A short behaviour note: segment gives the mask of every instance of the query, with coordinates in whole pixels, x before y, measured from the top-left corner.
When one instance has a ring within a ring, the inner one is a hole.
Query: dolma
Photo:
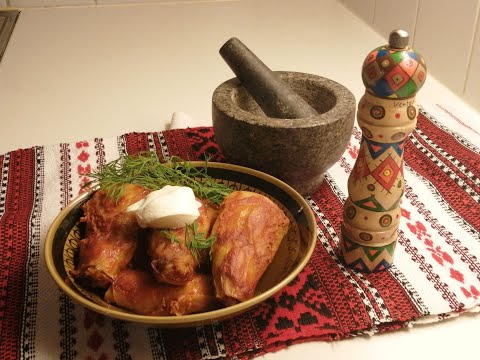
[[[149,232],[147,241],[148,253],[151,259],[151,267],[154,275],[158,282],[176,285],[183,285],[192,279],[196,270],[201,266],[209,262],[209,253],[208,249],[198,253],[198,257],[195,257],[191,250],[187,247],[186,240],[186,227],[176,229],[153,229]],[[203,204],[199,209],[200,216],[197,220],[197,232],[203,234],[203,238],[208,237],[218,212],[217,208],[206,200],[196,199]]]
[[[253,297],[259,280],[274,256],[289,227],[289,220],[285,214],[275,203],[265,196],[260,194],[246,191],[235,191],[226,197],[220,207],[218,217],[213,227],[212,232],[216,239],[212,247],[212,272],[217,296],[226,305],[230,305],[247,300]]]
[[[75,270],[71,272],[72,276],[87,286],[98,288],[107,288],[121,270],[127,267],[135,252],[139,236],[139,228],[134,214],[125,211],[128,206],[142,199],[148,194],[149,190],[137,185],[126,184],[118,201],[108,196],[106,192],[102,190],[97,191],[83,206],[84,216],[79,220],[86,223],[86,237],[79,241],[79,257]]]
[[[190,281],[181,286],[175,286],[167,284],[161,284],[156,281],[152,274],[144,271],[130,269],[126,269],[120,272],[107,291],[104,297],[107,302],[126,309],[138,314],[153,316],[184,315],[212,310],[218,307],[218,301],[215,297],[215,293],[211,276],[200,274],[195,274]]]

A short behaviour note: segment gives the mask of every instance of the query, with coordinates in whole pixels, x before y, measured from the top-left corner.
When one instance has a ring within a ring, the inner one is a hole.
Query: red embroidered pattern
[[[425,315],[432,315],[430,299],[423,299],[416,290],[414,279],[407,280],[400,267],[373,274],[360,274],[344,266],[337,255],[344,195],[335,182],[347,179],[334,179],[327,173],[326,180],[316,194],[307,199],[316,217],[318,229],[318,241],[310,262],[294,281],[274,296],[250,311],[234,318],[203,327],[171,330],[151,329],[142,330],[121,321],[107,319],[88,310],[75,310],[75,305],[64,295],[52,295],[51,302],[59,309],[58,348],[52,356],[67,359],[100,360],[134,358],[141,351],[154,358],[177,359],[237,358],[246,359],[302,341],[341,339],[369,332],[382,332],[400,328]],[[35,162],[42,161],[33,150],[19,150],[0,156],[0,272],[0,350],[3,359],[12,360],[22,356],[21,344],[28,344],[30,353],[35,354],[35,340],[24,341],[22,316],[36,306],[25,301],[25,291],[46,291],[27,285],[25,274],[32,270],[26,266],[27,249],[37,249],[39,239],[28,234],[33,216],[40,216],[34,209],[34,178],[43,176]],[[408,263],[442,300],[446,319],[449,310],[457,312],[480,305],[480,282],[472,281],[480,277],[479,254],[465,244],[447,224],[440,224],[406,181],[405,194],[408,207],[402,211],[403,228],[399,235],[399,244]],[[405,156],[410,173],[417,174],[428,188],[437,191],[435,200],[466,233],[477,228],[480,208],[470,193],[478,191],[476,179],[480,174],[480,158],[472,144],[439,126],[425,115],[420,114],[418,130],[406,143]],[[119,152],[132,154],[149,150],[163,156],[179,156],[189,160],[202,160],[206,154],[214,161],[224,160],[215,140],[213,129],[206,127],[157,133],[130,133],[117,139]],[[106,161],[102,139],[61,144],[55,158],[60,161],[57,187],[61,191],[53,198],[63,206],[79,192],[88,172]],[[358,157],[358,146],[352,144],[361,137],[361,132],[354,128],[354,137],[338,167],[345,175],[351,172],[349,161]],[[140,342],[148,345],[148,350],[129,346],[139,336],[147,337]],[[39,326],[32,317],[32,326]],[[469,187],[462,189],[463,182]]]
[[[0,354],[3,359],[18,359],[22,351],[20,344],[22,325],[23,307],[25,295],[25,265],[27,257],[30,219],[34,196],[35,149],[20,150],[1,157],[2,170],[0,182],[6,181],[8,190],[4,195],[5,201],[3,209],[0,209],[0,329]]]

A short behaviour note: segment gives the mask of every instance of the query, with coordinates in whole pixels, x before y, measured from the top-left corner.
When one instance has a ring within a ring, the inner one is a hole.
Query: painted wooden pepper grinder
[[[415,95],[424,84],[427,72],[425,62],[421,55],[408,45],[409,37],[408,32],[401,30],[391,31],[388,44],[375,49],[368,54],[362,66],[362,79],[366,88],[365,94],[359,102],[357,114],[357,120],[363,134],[357,159],[348,180],[348,188],[349,196],[344,205],[339,252],[345,264],[360,271],[375,272],[389,268],[392,264],[401,214],[400,203],[404,190],[403,161],[404,141],[416,126],[417,110]]]

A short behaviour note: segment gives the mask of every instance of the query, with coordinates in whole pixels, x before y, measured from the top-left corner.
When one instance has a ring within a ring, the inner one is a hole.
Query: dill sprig
[[[159,232],[162,234],[169,240],[173,243],[179,244],[180,242],[178,238],[176,236],[171,230],[172,229],[163,229]]]
[[[211,247],[216,239],[215,235],[208,236],[207,238],[205,233],[198,230],[198,221],[196,220],[191,224],[185,226],[185,245],[191,252],[194,258],[198,261],[199,254],[201,250],[207,249]],[[179,244],[180,242],[176,235],[169,229],[164,229],[160,231],[163,235],[173,243]]]
[[[105,165],[98,171],[88,174],[92,181],[86,185],[96,184],[117,202],[123,193],[123,188],[125,184],[136,184],[151,190],[157,190],[167,185],[178,186],[186,186],[191,188],[197,197],[208,200],[215,204],[220,204],[227,195],[233,191],[229,187],[217,182],[207,174],[208,163],[208,159],[205,159],[205,166],[200,169],[196,168],[189,162],[176,157],[170,158],[168,162],[162,164],[154,152],[149,152],[140,154],[124,156]]]
[[[196,220],[192,224],[186,225],[185,238],[185,244],[192,254],[194,258],[198,260],[199,254],[201,250],[207,249],[211,247],[216,239],[216,235],[212,235],[208,237],[202,232],[198,232],[198,224]]]

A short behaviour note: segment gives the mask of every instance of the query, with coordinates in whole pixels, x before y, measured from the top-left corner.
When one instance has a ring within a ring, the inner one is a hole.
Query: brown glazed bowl
[[[319,112],[319,116],[297,119],[268,118],[236,77],[218,85],[212,96],[212,117],[216,140],[228,162],[253,168],[270,174],[286,182],[303,195],[309,195],[316,191],[323,181],[325,172],[341,157],[345,150],[351,135],[354,122],[356,103],[354,96],[347,88],[332,80],[315,75],[296,72],[277,72],[282,80]]]
[[[312,255],[316,242],[316,222],[312,211],[303,197],[287,184],[267,174],[254,170],[229,164],[208,162],[208,175],[236,190],[246,190],[261,193],[273,200],[285,213],[291,221],[289,231],[283,240],[273,260],[260,280],[253,298],[235,305],[208,312],[179,316],[149,316],[139,315],[106,303],[100,294],[91,291],[78,284],[69,272],[74,268],[77,256],[79,242],[84,236],[84,230],[79,220],[83,213],[82,206],[92,195],[95,190],[77,197],[57,216],[50,228],[45,241],[45,259],[48,270],[56,284],[71,298],[80,305],[107,316],[126,321],[160,327],[181,327],[196,326],[220,320],[234,316],[250,309],[273,295],[289,284],[305,266]],[[190,162],[201,169],[205,166],[205,162]]]

